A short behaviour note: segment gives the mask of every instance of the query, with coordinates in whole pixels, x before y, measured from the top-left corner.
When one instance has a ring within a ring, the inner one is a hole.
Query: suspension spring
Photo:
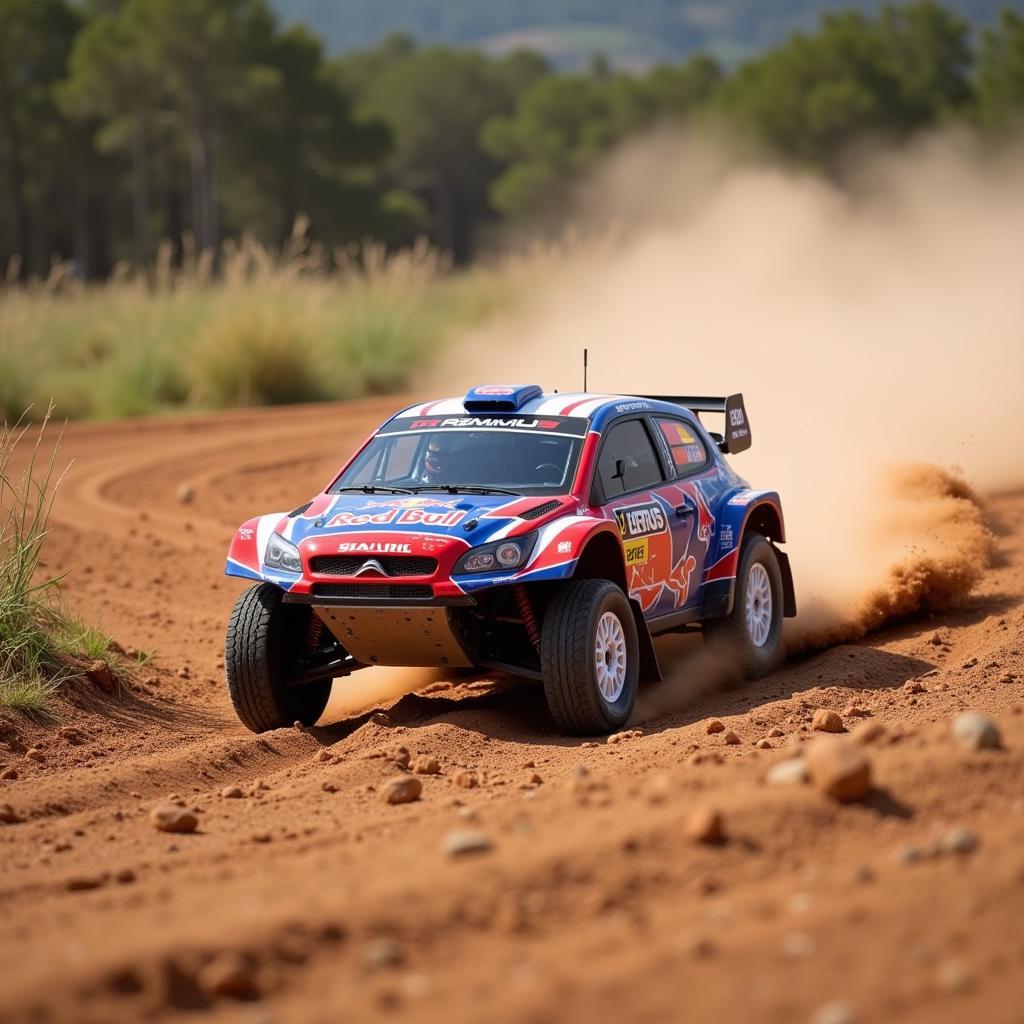
[[[309,648],[314,650],[319,646],[324,626],[324,622],[316,612],[311,610],[311,615],[307,630],[307,644]]]
[[[534,647],[539,648],[541,637],[541,632],[533,606],[525,587],[520,584],[513,586],[513,595],[528,636]]]

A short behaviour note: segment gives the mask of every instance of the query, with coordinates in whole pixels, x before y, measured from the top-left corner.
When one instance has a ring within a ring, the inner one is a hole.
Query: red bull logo
[[[691,498],[696,508],[697,516],[696,533],[698,540],[705,544],[709,543],[715,531],[715,522],[714,517],[706,500],[699,487],[696,483],[689,483],[680,486],[682,491]]]
[[[397,498],[393,499],[368,501],[363,504],[363,508],[387,508],[402,509],[425,508],[439,508],[452,509],[456,507],[460,499],[441,499],[426,497],[411,497],[409,498]]]

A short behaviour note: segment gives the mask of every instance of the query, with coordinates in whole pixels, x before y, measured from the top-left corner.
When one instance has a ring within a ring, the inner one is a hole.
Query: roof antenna
[[[588,350],[585,346],[583,350],[583,392],[587,393],[587,377],[588,355]]]

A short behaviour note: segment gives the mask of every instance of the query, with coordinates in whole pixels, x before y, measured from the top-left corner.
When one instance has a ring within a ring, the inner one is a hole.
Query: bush
[[[0,641],[0,706],[45,716],[52,715],[52,700],[58,685],[98,658],[112,658],[109,638],[66,614],[60,600],[60,579],[40,572],[40,558],[47,531],[51,507],[59,480],[54,475],[58,445],[54,445],[48,456],[43,451],[45,420],[29,450],[26,466],[18,474],[13,467],[17,450],[25,441],[28,425],[0,426]]]

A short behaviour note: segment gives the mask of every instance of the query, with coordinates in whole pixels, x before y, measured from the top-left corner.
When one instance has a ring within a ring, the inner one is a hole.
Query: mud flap
[[[643,683],[663,681],[653,641],[640,605],[634,598],[629,600],[635,622],[638,642],[639,660],[639,682]]]
[[[772,546],[778,562],[782,579],[784,603],[784,617],[794,617],[797,615],[794,583],[788,555],[772,544]]]

